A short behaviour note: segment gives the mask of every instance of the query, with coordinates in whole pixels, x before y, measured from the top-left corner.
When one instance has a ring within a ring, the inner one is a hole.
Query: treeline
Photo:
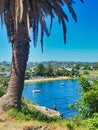
[[[39,64],[34,68],[32,69],[34,70],[28,70],[30,71],[27,70],[25,75],[25,79],[28,79],[33,76],[49,77],[54,77],[63,76],[78,77],[79,75],[79,70],[75,68],[70,68],[70,70],[68,70],[63,67],[60,68],[54,67],[50,64],[49,63],[46,67],[44,64],[41,63]]]
[[[95,65],[87,64],[89,63],[83,64],[79,63],[71,65],[71,66],[67,64],[63,64],[58,67],[57,66],[56,64],[47,63],[47,65],[45,61],[45,63],[40,63],[35,66],[30,66],[32,67],[27,68],[27,70],[25,74],[25,79],[33,78],[31,77],[34,76],[49,77],[54,77],[63,76],[76,77],[80,77],[81,75],[80,71],[82,70],[84,75],[89,75],[89,71],[98,70],[98,63],[94,64]]]

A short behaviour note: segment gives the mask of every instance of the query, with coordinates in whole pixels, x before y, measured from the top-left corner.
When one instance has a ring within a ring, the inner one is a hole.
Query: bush
[[[0,78],[0,97],[4,95],[6,92],[8,85],[9,78],[6,78],[2,76]]]
[[[0,87],[0,97],[4,95],[5,94],[5,90]]]
[[[67,123],[66,125],[69,130],[75,130],[74,127],[74,125],[70,123]]]
[[[89,75],[89,71],[86,71],[86,70],[82,73],[85,75]]]
[[[69,105],[69,107],[73,109],[78,111],[79,113],[79,117],[80,115],[82,119],[91,118],[92,118],[94,113],[98,113],[98,80],[92,80],[90,83],[89,81],[86,77],[82,77],[81,79],[80,77],[80,91],[82,94],[81,99],[78,101],[77,102],[75,105]]]
[[[93,116],[93,118],[89,118],[83,121],[84,126],[88,128],[90,129],[88,130],[98,130],[98,113],[94,113]]]

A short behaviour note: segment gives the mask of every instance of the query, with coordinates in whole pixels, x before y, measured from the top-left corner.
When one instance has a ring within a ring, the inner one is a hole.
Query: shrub
[[[5,94],[5,90],[0,87],[0,97],[4,95]]]
[[[88,128],[90,129],[88,130],[98,130],[98,113],[94,113],[93,116],[93,118],[89,118],[83,121],[84,126]]]
[[[86,70],[82,73],[85,75],[89,75],[89,71],[86,71]]]

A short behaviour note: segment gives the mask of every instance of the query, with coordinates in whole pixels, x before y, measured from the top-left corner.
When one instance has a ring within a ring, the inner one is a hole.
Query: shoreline
[[[61,80],[73,79],[75,78],[72,78],[64,76],[62,77],[55,77],[57,78],[52,77],[42,78],[44,77],[39,78],[35,78],[27,80],[25,80],[25,83],[29,83],[38,82],[50,81]]]
[[[59,77],[38,77],[30,79],[24,81],[24,83],[28,83],[41,82],[51,81],[60,80],[65,80],[72,79],[73,80],[78,78],[76,77],[77,78],[72,77],[74,78],[65,76],[61,76]],[[98,78],[98,77],[94,76],[96,77],[92,76],[90,76],[87,78],[93,79],[94,78]]]

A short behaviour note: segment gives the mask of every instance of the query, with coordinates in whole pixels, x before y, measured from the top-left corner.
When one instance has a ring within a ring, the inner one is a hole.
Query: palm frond
[[[38,26],[39,28],[38,23],[39,19],[38,21],[38,16],[37,16],[33,19],[32,23],[33,29],[33,38],[34,46],[36,47],[37,40],[38,36]]]
[[[66,25],[64,20],[63,17],[61,21],[62,23],[63,31],[64,43],[66,43],[66,31],[67,33],[66,29]]]
[[[40,40],[41,44],[41,48],[43,54],[43,42],[44,32],[42,26],[41,28],[41,38]]]
[[[14,14],[15,20],[15,29],[17,33],[18,26],[18,22],[21,22],[22,21],[23,9],[23,4],[22,0],[15,0],[15,16]]]
[[[53,18],[54,17],[50,16],[50,24],[49,35],[50,35],[53,23]]]
[[[23,4],[22,0],[18,0],[19,4],[18,7],[19,5],[18,9],[19,7],[18,12],[18,17],[20,23],[22,21],[23,9]]]
[[[75,21],[76,23],[77,21],[77,17],[75,12],[73,8],[72,9],[72,5],[71,7],[69,3],[68,5],[67,5],[69,10],[72,15],[72,16]]]
[[[65,6],[63,5],[67,5],[68,9],[72,16],[76,23],[77,21],[77,17],[73,8],[73,4],[75,3],[75,0],[0,0],[0,19],[2,24],[5,22],[7,28],[7,32],[9,39],[10,37],[11,42],[13,38],[15,34],[16,34],[20,23],[22,22],[26,23],[24,24],[27,28],[27,33],[30,37],[30,28],[32,28],[33,34],[32,32],[33,36],[34,46],[36,46],[39,32],[39,30],[41,30],[41,38],[42,52],[43,50],[43,42],[44,34],[46,34],[48,36],[50,36],[50,34],[52,27],[53,21],[56,17],[58,19],[58,23],[61,24],[62,24],[64,38],[64,42],[66,42],[66,21],[68,21],[68,18],[66,13],[63,7]],[[79,0],[83,3],[85,1],[83,0]],[[47,17],[50,21],[47,22]],[[24,19],[24,13],[26,14]],[[40,29],[38,28],[40,27]],[[40,23],[40,26],[39,25]]]
[[[3,13],[6,2],[5,0],[0,0],[0,16],[1,24],[3,27]]]

